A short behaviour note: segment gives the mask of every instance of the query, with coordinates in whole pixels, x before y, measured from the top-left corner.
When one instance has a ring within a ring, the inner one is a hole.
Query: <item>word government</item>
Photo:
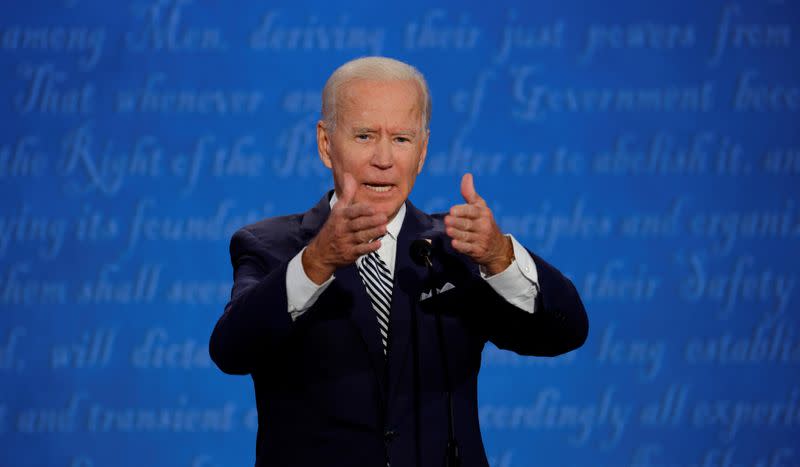
[[[533,66],[521,66],[512,69],[512,97],[516,107],[513,111],[513,116],[524,121],[537,121],[554,113],[594,112],[598,113],[617,112],[709,112],[713,107],[713,96],[714,84],[710,81],[685,85],[669,85],[661,87],[593,88],[558,87],[536,80],[537,68]]]

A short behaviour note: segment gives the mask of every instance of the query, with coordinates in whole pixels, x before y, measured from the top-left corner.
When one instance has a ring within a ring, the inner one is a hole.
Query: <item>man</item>
[[[463,177],[460,189],[466,203],[452,207],[447,215],[422,213],[407,198],[425,161],[431,105],[426,81],[414,67],[388,58],[370,57],[350,61],[335,71],[323,89],[322,119],[317,126],[318,149],[322,162],[332,171],[334,188],[306,213],[266,219],[244,227],[234,233],[229,247],[235,278],[230,300],[211,334],[210,355],[222,372],[252,375],[259,418],[256,454],[256,466],[443,466],[451,423],[463,467],[488,466],[480,435],[477,405],[477,375],[485,342],[526,355],[555,356],[582,346],[588,334],[587,316],[574,286],[559,271],[500,231],[486,203],[477,193],[470,173]],[[411,243],[420,238],[431,245],[430,266],[411,258]]]

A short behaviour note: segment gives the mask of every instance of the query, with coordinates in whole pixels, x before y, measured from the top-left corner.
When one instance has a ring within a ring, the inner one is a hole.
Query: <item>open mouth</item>
[[[364,186],[365,186],[369,189],[375,192],[382,193],[387,192],[392,189],[393,185],[389,184],[375,184],[365,183]]]

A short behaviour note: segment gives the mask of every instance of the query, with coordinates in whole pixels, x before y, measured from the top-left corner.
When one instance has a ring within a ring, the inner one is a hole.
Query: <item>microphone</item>
[[[432,240],[425,238],[420,238],[412,241],[410,248],[410,255],[412,259],[417,265],[432,268],[432,260],[431,258],[433,250]]]

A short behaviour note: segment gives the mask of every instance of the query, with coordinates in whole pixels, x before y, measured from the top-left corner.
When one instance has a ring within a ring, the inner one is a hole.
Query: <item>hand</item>
[[[469,256],[478,264],[484,267],[491,276],[506,269],[514,258],[513,249],[510,238],[503,235],[496,223],[491,210],[483,199],[476,192],[472,175],[468,173],[463,176],[461,183],[461,193],[467,204],[453,205],[445,219],[446,233],[452,240],[452,245],[454,249]]]
[[[370,205],[352,202],[357,184],[351,175],[345,174],[342,196],[338,199],[324,225],[305,250],[301,259],[305,272],[312,281],[318,284],[325,282],[339,267],[351,264],[359,257],[380,248],[380,240],[373,240],[387,233],[388,217],[384,214],[378,214]]]

